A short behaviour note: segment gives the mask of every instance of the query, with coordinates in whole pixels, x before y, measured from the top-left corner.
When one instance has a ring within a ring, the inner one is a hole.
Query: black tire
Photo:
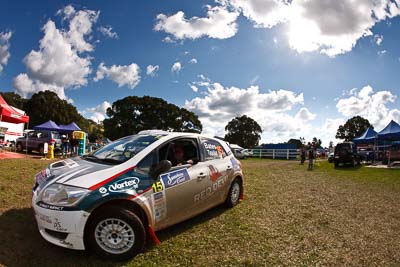
[[[225,202],[225,206],[229,208],[231,208],[235,206],[239,203],[240,199],[240,197],[242,194],[243,189],[241,181],[237,178],[231,183],[231,185]]]
[[[44,155],[44,145],[40,145],[39,148],[39,153],[40,155]]]
[[[16,147],[16,151],[18,152],[22,152],[23,150],[22,144],[21,143],[17,143]]]
[[[339,162],[338,161],[334,161],[334,166],[337,167],[339,166]]]
[[[104,209],[96,215],[89,223],[85,234],[89,249],[95,254],[103,258],[115,261],[125,261],[133,258],[144,249],[146,238],[146,231],[140,218],[134,213],[126,209],[113,206]],[[107,231],[104,226],[110,222],[116,224],[122,227],[124,231],[133,237],[124,239],[129,239],[128,241],[120,240],[119,242],[134,242],[130,245],[125,245],[124,251],[111,251],[115,249],[107,245],[113,242],[118,244],[118,238],[121,239],[118,235],[122,233],[107,233],[107,238],[101,238],[100,233],[108,232]]]

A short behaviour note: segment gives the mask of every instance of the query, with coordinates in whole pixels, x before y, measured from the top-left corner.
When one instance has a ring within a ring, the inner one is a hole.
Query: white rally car
[[[60,246],[77,250],[90,249],[101,256],[117,260],[125,260],[133,257],[143,249],[148,238],[158,243],[155,232],[192,217],[224,202],[229,207],[235,206],[243,196],[243,175],[240,162],[235,158],[226,143],[220,140],[189,133],[175,133],[159,131],[145,131],[138,134],[122,138],[98,150],[92,154],[51,163],[47,168],[36,175],[33,190],[32,204],[40,233],[47,241]]]

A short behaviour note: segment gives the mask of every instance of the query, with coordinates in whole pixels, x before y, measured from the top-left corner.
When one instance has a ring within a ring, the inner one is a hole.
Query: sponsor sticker
[[[210,176],[209,176],[211,181],[214,182],[220,177],[223,175],[218,171],[218,169],[217,168],[211,165],[208,166],[208,167],[210,171]]]
[[[183,183],[191,179],[190,178],[190,177],[187,169],[185,168],[161,175],[161,180],[162,180],[165,187],[166,188],[172,187]]]
[[[165,191],[160,191],[162,192],[159,192],[152,194],[153,206],[153,212],[156,223],[166,218],[167,214],[166,202],[165,197]]]
[[[98,189],[99,193],[103,196],[105,196],[111,193],[122,193],[122,192],[130,194],[136,194],[136,189],[138,189],[140,180],[138,177],[128,177],[123,179],[122,179],[115,182],[111,184],[106,187],[101,187]]]
[[[194,195],[194,201],[195,203],[206,199],[213,195],[216,192],[225,186],[228,180],[228,176],[224,176],[222,177],[221,177],[217,180],[210,186],[208,186],[200,192]]]
[[[38,217],[40,220],[45,222],[51,224],[53,223],[50,216],[45,215],[40,213],[37,213]]]

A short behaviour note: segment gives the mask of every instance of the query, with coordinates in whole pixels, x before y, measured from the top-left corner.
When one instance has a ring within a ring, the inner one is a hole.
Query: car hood
[[[79,157],[76,157],[55,162],[51,164],[44,170],[39,173],[35,175],[35,186],[39,186],[42,188],[46,185],[50,183],[69,183],[67,182],[89,174],[93,174],[100,171],[114,167],[114,165],[101,164],[85,160]]]

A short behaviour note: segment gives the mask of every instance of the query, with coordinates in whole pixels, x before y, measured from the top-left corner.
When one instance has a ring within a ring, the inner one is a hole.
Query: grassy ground
[[[157,233],[162,243],[158,246],[149,245],[145,252],[137,256],[133,261],[119,264],[105,262],[83,252],[68,250],[51,245],[42,239],[38,233],[30,206],[32,176],[49,162],[31,159],[0,160],[0,265],[11,266],[106,266],[114,265],[141,266],[265,266],[276,265],[303,266],[318,265],[387,266],[400,265],[400,170],[357,168],[346,167],[334,169],[332,164],[325,162],[317,162],[315,169],[311,172],[297,162],[264,160],[255,159],[242,161],[246,177],[245,200],[235,208],[228,210],[218,207],[190,220]]]

